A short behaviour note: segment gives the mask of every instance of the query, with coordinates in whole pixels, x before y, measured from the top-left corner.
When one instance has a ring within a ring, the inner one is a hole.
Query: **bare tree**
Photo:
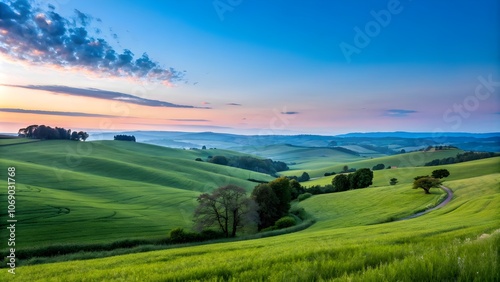
[[[246,196],[246,191],[242,188],[235,185],[229,185],[215,189],[211,194],[205,193],[200,195],[197,200],[199,204],[194,213],[195,228],[199,231],[210,228],[216,228],[222,231],[228,237],[235,237],[238,230],[245,226],[257,223],[258,221],[257,205],[254,201]]]

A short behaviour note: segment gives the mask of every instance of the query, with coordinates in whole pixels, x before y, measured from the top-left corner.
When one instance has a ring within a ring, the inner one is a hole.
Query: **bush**
[[[176,228],[170,231],[170,238],[171,242],[176,243],[183,243],[199,241],[200,239],[198,234],[194,233],[186,232],[181,228]]]
[[[302,207],[297,207],[295,206],[291,208],[290,213],[296,216],[302,220],[304,220],[308,217],[307,216],[305,209]]]
[[[210,229],[205,229],[207,230],[203,230],[200,234],[200,239],[203,240],[212,240],[216,239],[225,238],[225,234],[223,232],[219,231],[212,230]]]
[[[261,230],[261,232],[265,232],[277,230],[276,226],[271,226],[266,228],[265,228]]]
[[[310,193],[306,193],[299,195],[298,198],[299,201],[302,201],[311,197],[313,195]]]
[[[196,158],[195,161],[202,161],[200,162],[204,161],[200,158]]]
[[[277,222],[276,220],[275,226],[277,229],[281,229],[289,227],[296,225],[296,221],[293,217],[289,216],[287,216],[280,218]]]

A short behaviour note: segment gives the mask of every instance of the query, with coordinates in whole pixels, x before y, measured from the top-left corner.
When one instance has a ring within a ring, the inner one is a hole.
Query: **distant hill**
[[[90,140],[112,140],[115,134],[135,135],[137,141],[140,142],[175,148],[200,148],[204,145],[208,148],[231,149],[248,151],[245,147],[259,148],[266,146],[281,144],[288,144],[293,146],[312,147],[342,147],[353,151],[361,155],[373,157],[398,153],[402,150],[409,151],[418,150],[429,146],[444,145],[453,145],[464,150],[500,152],[500,133],[464,133],[446,132],[442,133],[422,132],[385,132],[351,133],[333,136],[310,135],[240,135],[223,133],[205,132],[194,133],[186,132],[154,131],[127,131],[123,132],[90,132]]]
[[[500,137],[500,132],[488,133],[477,133],[455,132],[409,132],[398,131],[394,132],[378,132],[356,133],[350,133],[338,135],[334,137],[353,137],[376,138],[392,137],[407,138],[433,138],[437,139],[453,137],[483,138]]]

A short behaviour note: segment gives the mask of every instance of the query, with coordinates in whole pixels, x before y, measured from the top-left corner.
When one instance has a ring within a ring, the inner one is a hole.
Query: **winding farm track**
[[[411,219],[414,218],[418,217],[435,210],[443,207],[448,204],[451,200],[453,196],[453,193],[451,189],[442,185],[439,187],[444,190],[447,194],[447,198],[442,202],[438,205],[432,208],[412,215],[398,220],[398,221]]]

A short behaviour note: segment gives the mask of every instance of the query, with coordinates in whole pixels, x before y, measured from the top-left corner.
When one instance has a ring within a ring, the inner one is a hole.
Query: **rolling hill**
[[[67,243],[85,243],[108,242],[120,239],[154,238],[165,237],[173,227],[191,227],[191,217],[199,194],[227,184],[235,184],[250,190],[257,184],[246,179],[269,181],[274,179],[268,175],[230,167],[195,161],[196,157],[205,158],[212,154],[242,155],[238,153],[222,150],[187,150],[173,149],[139,143],[120,141],[77,142],[56,140],[25,143],[14,145],[0,145],[1,167],[16,167],[17,217],[20,226],[17,237],[20,242],[24,242],[21,247],[40,247],[44,245]],[[0,199],[6,202],[6,189],[0,193]],[[0,214],[4,219],[8,210],[2,210]],[[1,222],[0,227],[5,229],[6,223]]]
[[[182,280],[237,281],[466,281],[495,281],[500,279],[499,259],[500,233],[499,205],[500,199],[500,175],[498,171],[473,177],[477,171],[456,178],[445,183],[454,191],[454,198],[447,206],[420,217],[401,221],[391,220],[415,212],[435,203],[442,193],[437,190],[430,195],[409,188],[408,184],[365,189],[315,196],[299,203],[319,221],[307,230],[275,237],[225,243],[219,243],[82,261],[74,261],[19,267],[16,274],[28,281],[44,281],[50,279],[58,281],[105,280],[178,281]],[[493,165],[497,169],[500,158],[481,160],[468,165],[468,167]],[[467,170],[466,164],[455,164],[447,167],[458,172]],[[0,278],[7,278],[8,273],[2,272]]]

